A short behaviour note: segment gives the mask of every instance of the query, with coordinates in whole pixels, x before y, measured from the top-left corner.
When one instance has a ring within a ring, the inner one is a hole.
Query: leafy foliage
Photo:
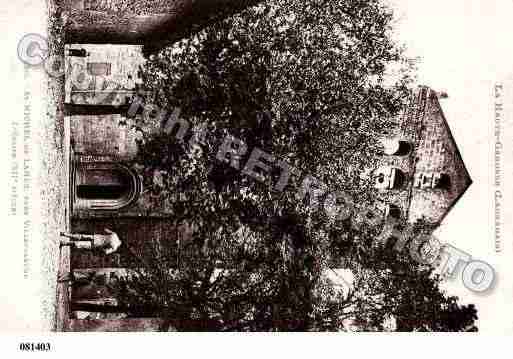
[[[163,50],[149,61],[143,72],[146,87],[154,96],[146,101],[170,112],[177,108],[181,109],[180,117],[195,127],[182,141],[172,134],[144,134],[135,164],[143,169],[145,187],[153,192],[153,206],[171,211],[181,232],[178,257],[162,243],[156,243],[153,255],[145,259],[135,278],[119,285],[120,301],[133,316],[159,316],[168,319],[167,325],[178,330],[344,330],[348,320],[367,330],[382,329],[383,321],[393,315],[400,330],[420,330],[460,329],[457,323],[450,323],[451,312],[465,313],[466,328],[475,314],[470,307],[457,307],[455,300],[446,298],[428,272],[412,266],[407,260],[386,256],[372,246],[381,228],[355,226],[356,218],[334,223],[309,197],[299,201],[297,195],[303,176],[311,174],[333,191],[348,193],[359,207],[365,207],[374,201],[374,188],[360,173],[373,164],[380,150],[378,140],[401,109],[410,83],[410,69],[401,49],[391,39],[392,12],[378,0],[268,0],[213,25]],[[255,146],[274,157],[274,166],[262,182],[240,172]],[[220,144],[228,134],[242,140],[249,149],[239,160],[242,165],[237,169],[216,159]],[[336,291],[323,273],[341,261],[357,273],[351,290]],[[281,174],[276,164],[279,159],[298,170],[282,193],[274,188]],[[145,121],[165,121],[164,117],[146,116]],[[394,68],[398,77],[387,76]],[[438,308],[439,312],[431,319],[430,313]],[[437,325],[443,316],[444,326]]]

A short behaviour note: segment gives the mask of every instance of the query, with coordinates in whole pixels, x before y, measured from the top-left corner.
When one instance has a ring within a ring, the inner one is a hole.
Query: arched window
[[[129,169],[121,165],[114,163],[79,163],[76,167],[75,173],[74,194],[74,198],[75,208],[80,209],[103,210],[118,210],[128,206],[136,201],[141,192],[142,187],[139,177]]]
[[[451,185],[451,179],[449,175],[445,173],[436,173],[434,177],[433,184],[433,188],[438,189],[446,189],[444,190],[450,189]]]
[[[412,152],[413,148],[410,142],[396,139],[387,138],[382,140],[383,147],[385,155],[392,156],[407,156]]]
[[[375,172],[375,187],[378,189],[399,189],[403,187],[406,182],[407,177],[400,169],[392,167],[382,167]]]
[[[88,52],[84,49],[82,48],[80,49],[68,49],[67,54],[71,57],[81,57],[83,58],[89,56]]]
[[[451,187],[451,179],[449,175],[445,173],[434,173],[430,172],[428,173],[420,172],[415,175],[414,187],[424,189],[434,189],[449,190]]]
[[[389,204],[386,208],[386,215],[387,219],[388,217],[396,219],[401,219],[402,215],[402,211],[401,210],[398,206],[393,204]]]
[[[80,173],[80,181],[77,187],[77,197],[83,199],[87,199],[91,200],[98,199],[113,200],[125,196],[126,193],[130,191],[131,183],[131,177],[127,172],[117,169],[110,170],[93,169],[91,170],[87,170]]]

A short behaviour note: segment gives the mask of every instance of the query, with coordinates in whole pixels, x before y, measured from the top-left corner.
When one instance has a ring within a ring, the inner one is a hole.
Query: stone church
[[[143,187],[141,170],[132,161],[137,153],[138,134],[133,125],[137,118],[127,118],[125,114],[130,103],[142,88],[140,68],[144,63],[147,49],[161,46],[170,40],[164,37],[164,28],[185,31],[176,17],[176,12],[188,13],[187,7],[177,7],[174,13],[166,13],[170,9],[160,9],[163,13],[139,15],[111,31],[112,24],[102,18],[110,13],[102,8],[124,3],[119,1],[72,0],[68,2],[69,33],[65,50],[66,73],[64,108],[69,130],[70,151],[69,156],[69,197],[70,231],[76,233],[101,233],[106,228],[115,231],[123,240],[123,246],[116,254],[109,256],[98,256],[83,250],[72,250],[69,257],[69,271],[90,275],[94,279],[90,285],[65,288],[69,304],[63,329],[71,331],[153,330],[158,327],[158,320],[139,319],[123,319],[123,313],[116,313],[116,306],[105,285],[108,281],[125,274],[127,268],[133,267],[133,252],[144,251],[145,239],[170,240],[169,233],[174,232],[172,216],[163,208],[156,210],[150,206],[151,192]],[[439,103],[442,95],[424,86],[414,92],[392,131],[383,140],[383,154],[372,174],[385,215],[414,221],[423,218],[432,223],[441,223],[447,214],[472,183]],[[101,19],[92,24],[79,22],[84,13]],[[161,131],[158,125],[146,124],[146,131]],[[144,40],[148,33],[153,34],[151,42]]]

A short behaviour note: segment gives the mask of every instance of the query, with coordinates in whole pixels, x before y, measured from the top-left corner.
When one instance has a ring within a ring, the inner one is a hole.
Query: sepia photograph
[[[322,0],[28,0],[5,5],[1,21],[8,34],[4,39],[5,101],[8,106],[3,134],[5,138],[4,249],[0,331],[25,334],[103,333],[100,337],[111,338],[109,333],[176,332],[165,337],[178,339],[178,333],[343,333],[358,336],[374,333],[435,333],[513,334],[512,224],[513,130],[513,46],[511,42],[513,7],[512,1]],[[59,338],[18,339],[15,352],[52,352]]]

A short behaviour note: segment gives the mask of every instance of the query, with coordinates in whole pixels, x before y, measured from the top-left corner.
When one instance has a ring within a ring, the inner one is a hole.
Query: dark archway
[[[437,189],[442,189],[447,190],[451,188],[451,179],[449,175],[444,173],[436,177],[434,181],[434,188]]]
[[[138,175],[126,167],[120,164],[107,162],[97,163],[80,163],[76,166],[74,178],[74,208],[90,210],[119,210],[129,206],[136,202],[142,190],[142,185]]]
[[[407,156],[413,151],[413,147],[411,143],[403,140],[393,139],[383,139],[382,141],[384,149],[384,153],[389,156]]]
[[[402,212],[400,208],[396,205],[392,204],[389,204],[386,209],[386,216],[390,218],[393,218],[398,220],[402,218]]]
[[[382,167],[377,170],[374,175],[375,179],[375,187],[378,189],[387,190],[402,189],[407,181],[407,177],[405,173],[400,169],[393,167]]]

